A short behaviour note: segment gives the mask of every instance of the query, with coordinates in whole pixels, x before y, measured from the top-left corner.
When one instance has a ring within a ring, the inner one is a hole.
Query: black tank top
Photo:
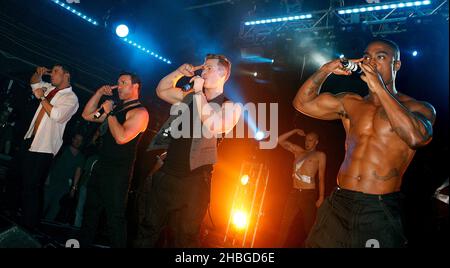
[[[208,165],[202,166],[194,170],[190,171],[190,153],[192,141],[193,138],[184,138],[182,137],[175,139],[171,136],[171,141],[167,150],[167,156],[161,169],[164,172],[176,176],[186,176],[204,171],[211,172],[213,169],[213,165]],[[221,94],[212,99],[207,102],[211,103],[215,103],[220,105],[229,100],[222,94]],[[193,110],[193,102],[189,103],[190,123],[190,137],[194,136],[193,135],[193,126],[194,116],[192,112]],[[181,123],[179,126],[179,132],[183,128]]]
[[[108,129],[103,137],[103,143],[99,153],[99,161],[106,163],[116,163],[127,164],[132,163],[135,159],[136,152],[138,143],[142,135],[142,132],[137,135],[134,139],[125,144],[118,144],[112,135],[110,130]],[[115,115],[119,123],[122,124],[126,121],[126,116],[127,112],[133,109],[144,107],[144,106],[140,104],[135,106],[134,106],[118,111]]]

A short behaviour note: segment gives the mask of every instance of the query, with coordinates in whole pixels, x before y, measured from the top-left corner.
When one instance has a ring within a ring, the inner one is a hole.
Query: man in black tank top
[[[184,64],[161,80],[157,88],[157,95],[165,101],[175,105],[171,108],[185,106],[181,118],[185,119],[178,126],[171,125],[170,142],[167,152],[167,156],[161,169],[153,175],[149,207],[146,218],[139,228],[138,236],[134,244],[135,247],[155,247],[162,229],[168,225],[173,236],[168,247],[199,247],[198,237],[201,224],[209,204],[210,196],[210,181],[214,164],[217,158],[217,136],[229,132],[237,123],[241,114],[241,107],[225,100],[223,93],[224,84],[230,75],[231,64],[223,55],[206,55],[204,64],[199,66]],[[191,81],[193,88],[187,91],[176,87],[177,82],[184,76],[192,77]],[[174,133],[190,126],[186,136],[176,137]],[[211,135],[207,136],[204,132],[195,134],[196,126],[202,126]],[[194,76],[196,70],[202,70],[201,76]],[[218,124],[212,124],[211,117],[216,118]],[[207,111],[206,115],[200,112]]]
[[[92,245],[96,233],[100,215],[104,211],[106,215],[106,221],[109,239],[112,247],[126,247],[126,221],[125,214],[129,182],[134,163],[137,146],[142,133],[147,127],[149,116],[147,111],[138,100],[141,86],[140,79],[133,73],[124,72],[119,75],[118,84],[114,86],[105,85],[98,89],[85,106],[82,116],[85,120],[105,124],[105,132],[103,136],[103,143],[99,153],[99,158],[89,181],[82,225],[80,243],[81,247],[88,247]],[[111,100],[107,100],[97,109],[98,104],[102,96],[112,96],[112,89],[117,89],[121,103],[114,105]]]

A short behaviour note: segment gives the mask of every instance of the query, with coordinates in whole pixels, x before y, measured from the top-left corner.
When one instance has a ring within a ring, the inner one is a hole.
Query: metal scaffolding
[[[346,8],[340,0],[338,5],[331,0],[329,9],[307,12],[312,15],[310,19],[294,20],[284,20],[280,22],[270,23],[261,23],[249,25],[244,20],[241,24],[239,36],[239,42],[244,45],[261,45],[271,41],[274,37],[294,35],[300,33],[313,33],[314,39],[331,39],[335,36],[334,32],[339,29],[344,29],[348,26],[352,26],[357,25],[364,28],[374,36],[382,36],[404,32],[408,30],[407,25],[409,20],[416,19],[428,18],[432,16],[437,17],[448,23],[448,0],[440,0],[428,5],[413,6],[406,8],[391,8],[384,10],[377,10],[366,12],[355,12],[340,14],[338,13]],[[392,5],[398,3],[404,3],[404,1],[383,3],[383,5]],[[357,10],[361,7],[367,7],[368,5],[348,8]],[[286,16],[294,16],[295,12],[291,12]],[[299,12],[299,10],[294,9],[290,9]]]
[[[265,197],[267,189],[269,177],[269,170],[267,166],[262,163],[248,161],[244,161],[241,166],[240,179],[237,183],[236,189],[234,195],[229,218],[223,242],[224,247],[233,247],[252,248],[254,247],[261,218],[263,214]],[[242,213],[243,221],[243,225],[239,227],[235,226],[234,219],[236,217],[236,213]],[[242,181],[244,177],[246,181]]]

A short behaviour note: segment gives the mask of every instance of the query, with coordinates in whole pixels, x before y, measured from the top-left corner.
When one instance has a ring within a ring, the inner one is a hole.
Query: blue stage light
[[[168,64],[169,64],[173,63],[169,60],[152,52],[139,44],[133,41],[128,38],[124,38],[129,35],[129,29],[125,24],[121,24],[116,27],[115,31],[118,36],[122,38],[122,40],[133,46],[138,48],[143,51],[149,53],[151,52],[151,55],[153,55],[158,59]],[[79,11],[74,8],[72,8],[67,4],[60,0],[50,0],[54,3],[67,10],[81,18],[86,21],[91,23],[92,24],[97,26],[98,22]]]
[[[426,1],[399,1],[399,2],[380,5],[369,5],[353,7],[342,9],[337,10],[338,14],[340,15],[356,13],[360,13],[367,12],[384,10],[402,8],[409,7],[426,5],[430,5],[432,1],[428,0],[424,0]]]
[[[164,62],[168,64],[170,64],[173,63],[169,60],[151,51],[145,47],[141,45],[140,44],[133,41],[129,38],[122,38],[122,40],[133,46],[142,51],[153,56],[157,59],[162,60],[160,61]]]
[[[124,24],[121,24],[117,26],[115,31],[118,36],[120,37],[124,37],[128,36],[129,32],[129,30],[128,26]]]
[[[310,14],[306,14],[304,15],[300,15],[284,17],[274,18],[265,19],[252,21],[248,21],[244,22],[244,26],[255,25],[271,23],[279,22],[292,21],[302,19],[308,19],[312,18],[312,15]]]
[[[54,3],[58,5],[76,15],[80,17],[86,21],[87,21],[94,25],[98,25],[98,23],[94,20],[91,18],[90,18],[81,12],[75,9],[76,8],[71,8],[67,3],[66,5],[63,1],[55,0],[50,0]]]

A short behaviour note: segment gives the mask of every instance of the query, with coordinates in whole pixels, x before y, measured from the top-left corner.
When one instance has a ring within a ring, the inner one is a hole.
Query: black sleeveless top
[[[193,138],[187,138],[181,137],[176,139],[171,136],[171,141],[167,150],[167,156],[161,169],[164,172],[176,176],[186,176],[204,171],[211,172],[213,169],[213,165],[208,165],[202,166],[194,170],[190,170],[190,150]],[[210,103],[216,103],[220,105],[229,100],[222,93],[214,98],[208,101]],[[193,102],[189,103],[190,123],[190,137],[194,136],[193,135],[193,122],[194,120],[192,110],[193,112]],[[180,123],[179,128],[180,132],[183,126]]]
[[[103,141],[102,146],[99,152],[99,161],[102,161],[103,163],[124,164],[128,165],[134,161],[136,153],[138,143],[142,135],[142,132],[137,135],[134,139],[125,144],[118,144],[112,135],[110,130],[108,129],[103,137]],[[119,123],[122,124],[126,121],[126,116],[127,112],[136,108],[145,107],[141,104],[117,111],[115,115]]]

